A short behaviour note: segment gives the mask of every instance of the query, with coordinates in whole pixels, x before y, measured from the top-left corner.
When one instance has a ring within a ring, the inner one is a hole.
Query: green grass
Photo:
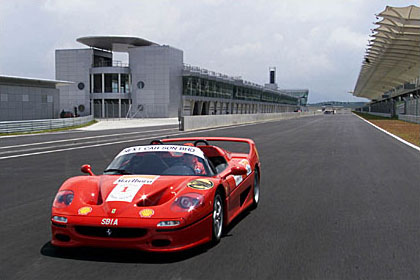
[[[89,122],[81,125],[72,126],[68,127],[52,129],[38,131],[26,132],[7,133],[0,133],[0,136],[16,135],[33,134],[45,133],[50,132],[54,132],[70,130],[80,128],[89,126],[98,122],[95,120],[93,120]]]

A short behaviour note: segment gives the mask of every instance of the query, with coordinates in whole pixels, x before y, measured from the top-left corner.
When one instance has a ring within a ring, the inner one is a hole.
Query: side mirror
[[[247,170],[244,166],[236,165],[238,166],[233,166],[231,169],[231,170],[230,174],[233,175],[245,175],[247,174]]]
[[[94,175],[91,169],[91,166],[87,164],[83,165],[81,167],[81,172],[89,174],[90,176],[94,176]]]

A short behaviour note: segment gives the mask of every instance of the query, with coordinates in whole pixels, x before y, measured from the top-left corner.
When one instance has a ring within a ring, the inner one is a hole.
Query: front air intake
[[[171,243],[171,241],[166,239],[157,239],[152,241],[152,246],[157,247],[165,247],[170,245]]]
[[[148,230],[141,228],[111,228],[105,227],[83,226],[76,226],[75,229],[78,234],[82,235],[95,237],[112,238],[137,238],[145,236]]]

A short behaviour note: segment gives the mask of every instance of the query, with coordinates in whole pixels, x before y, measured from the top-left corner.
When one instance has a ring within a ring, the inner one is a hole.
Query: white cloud
[[[364,50],[367,44],[369,37],[364,34],[358,33],[351,30],[347,27],[343,27],[339,26],[339,27],[334,28],[330,35],[328,39],[328,43],[334,47],[337,47],[353,49],[360,51]]]
[[[262,44],[259,42],[253,42],[251,43],[247,43],[235,45],[223,49],[221,53],[223,54],[221,55],[232,56],[241,56],[239,57],[247,56],[258,55],[262,49]]]
[[[374,14],[384,9],[386,5],[405,5],[411,2],[400,0],[390,0],[385,3],[381,0],[348,0],[344,1],[322,0],[313,1],[299,0],[233,0],[128,0],[122,1],[100,0],[38,0],[21,0],[17,1],[2,1],[0,8],[1,39],[0,50],[0,69],[1,73],[54,79],[54,49],[84,47],[75,41],[78,37],[93,35],[129,35],[145,38],[158,43],[171,45],[184,51],[184,62],[193,64],[235,76],[241,75],[246,79],[262,84],[268,81],[268,66],[277,66],[278,82],[283,87],[310,88],[310,100],[317,101],[321,98],[335,99],[337,92],[346,92],[354,87],[367,41],[367,36],[374,20]]]

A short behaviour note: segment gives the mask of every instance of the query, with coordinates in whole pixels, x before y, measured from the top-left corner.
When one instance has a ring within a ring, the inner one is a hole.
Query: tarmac
[[[120,119],[96,119],[98,122],[90,126],[84,127],[77,130],[90,131],[97,131],[102,130],[119,129],[129,128],[144,127],[161,126],[174,125],[178,125],[178,118],[158,118],[136,119],[128,119],[122,118]]]
[[[176,127],[162,132],[162,127],[142,129],[135,128],[101,131],[71,131],[59,134],[46,134],[4,139],[0,142],[0,152],[4,159],[0,159],[0,264],[0,279],[102,279],[154,279],[158,280],[179,279],[372,279],[420,279],[420,234],[419,212],[420,152],[385,134],[351,114],[334,114],[192,132],[178,132]],[[245,212],[227,228],[219,244],[212,246],[204,246],[180,253],[154,254],[129,250],[82,248],[59,250],[51,245],[51,204],[61,183],[69,177],[82,175],[79,168],[83,164],[90,164],[96,174],[100,174],[120,151],[128,146],[149,144],[152,139],[181,136],[200,137],[223,136],[252,138],[256,144],[261,162],[261,184],[260,203],[257,209]]]

